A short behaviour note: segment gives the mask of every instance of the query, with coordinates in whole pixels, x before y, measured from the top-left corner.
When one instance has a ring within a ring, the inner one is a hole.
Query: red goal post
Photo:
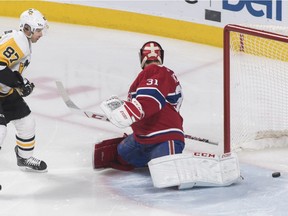
[[[232,151],[235,145],[240,145],[243,143],[250,143],[263,138],[269,138],[288,136],[288,35],[288,30],[283,27],[267,26],[248,27],[237,25],[227,25],[224,29],[224,39],[223,43],[224,57],[223,73],[224,99],[224,153]],[[267,144],[269,140],[264,143],[272,146],[275,141],[269,141],[273,143]]]

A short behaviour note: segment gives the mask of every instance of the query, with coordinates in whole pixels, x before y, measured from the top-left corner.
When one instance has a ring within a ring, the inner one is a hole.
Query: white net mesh
[[[261,149],[269,147],[279,147],[288,146],[287,138],[288,134],[288,44],[280,41],[276,36],[272,40],[250,35],[245,33],[231,32],[230,35],[230,110],[231,114],[230,121],[232,150],[238,147],[252,149]],[[255,28],[284,35],[288,35],[288,28],[265,26],[252,26]]]

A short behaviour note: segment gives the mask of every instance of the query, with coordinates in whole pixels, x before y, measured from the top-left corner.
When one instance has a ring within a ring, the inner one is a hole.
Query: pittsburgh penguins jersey
[[[176,76],[173,71],[161,65],[152,64],[145,67],[143,71],[139,73],[137,77],[130,87],[129,92],[128,101],[135,97],[139,103],[140,103],[145,114],[144,118],[139,121],[132,124],[131,126],[134,133],[134,136],[137,142],[145,144],[154,144],[170,140],[179,140],[184,142],[183,123],[183,119],[179,112],[183,98],[181,86]]]
[[[2,69],[3,70],[7,67],[11,70],[11,74],[13,71],[17,71],[21,74],[28,65],[29,65],[31,57],[31,43],[22,31],[11,30],[6,32],[1,36],[0,37],[0,74]],[[11,94],[13,90],[12,88],[4,84],[5,82],[3,77],[0,77],[0,93],[2,96]]]

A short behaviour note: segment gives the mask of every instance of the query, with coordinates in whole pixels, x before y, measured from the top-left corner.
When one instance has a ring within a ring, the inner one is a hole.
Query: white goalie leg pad
[[[178,186],[178,189],[186,189],[191,188],[195,186],[226,186],[230,185],[236,182],[241,178],[239,164],[238,160],[237,155],[233,153],[218,155],[207,153],[200,153],[196,152],[191,155],[189,154],[178,154],[165,156],[153,159],[148,163],[149,168],[154,187],[161,188],[171,187],[174,186]]]

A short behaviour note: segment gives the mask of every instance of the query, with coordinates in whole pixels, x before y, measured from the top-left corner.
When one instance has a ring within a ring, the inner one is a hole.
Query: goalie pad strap
[[[125,161],[118,155],[116,159],[117,160],[110,163],[110,167],[118,170],[126,171],[130,171],[134,169],[134,166],[133,166],[129,164]]]

